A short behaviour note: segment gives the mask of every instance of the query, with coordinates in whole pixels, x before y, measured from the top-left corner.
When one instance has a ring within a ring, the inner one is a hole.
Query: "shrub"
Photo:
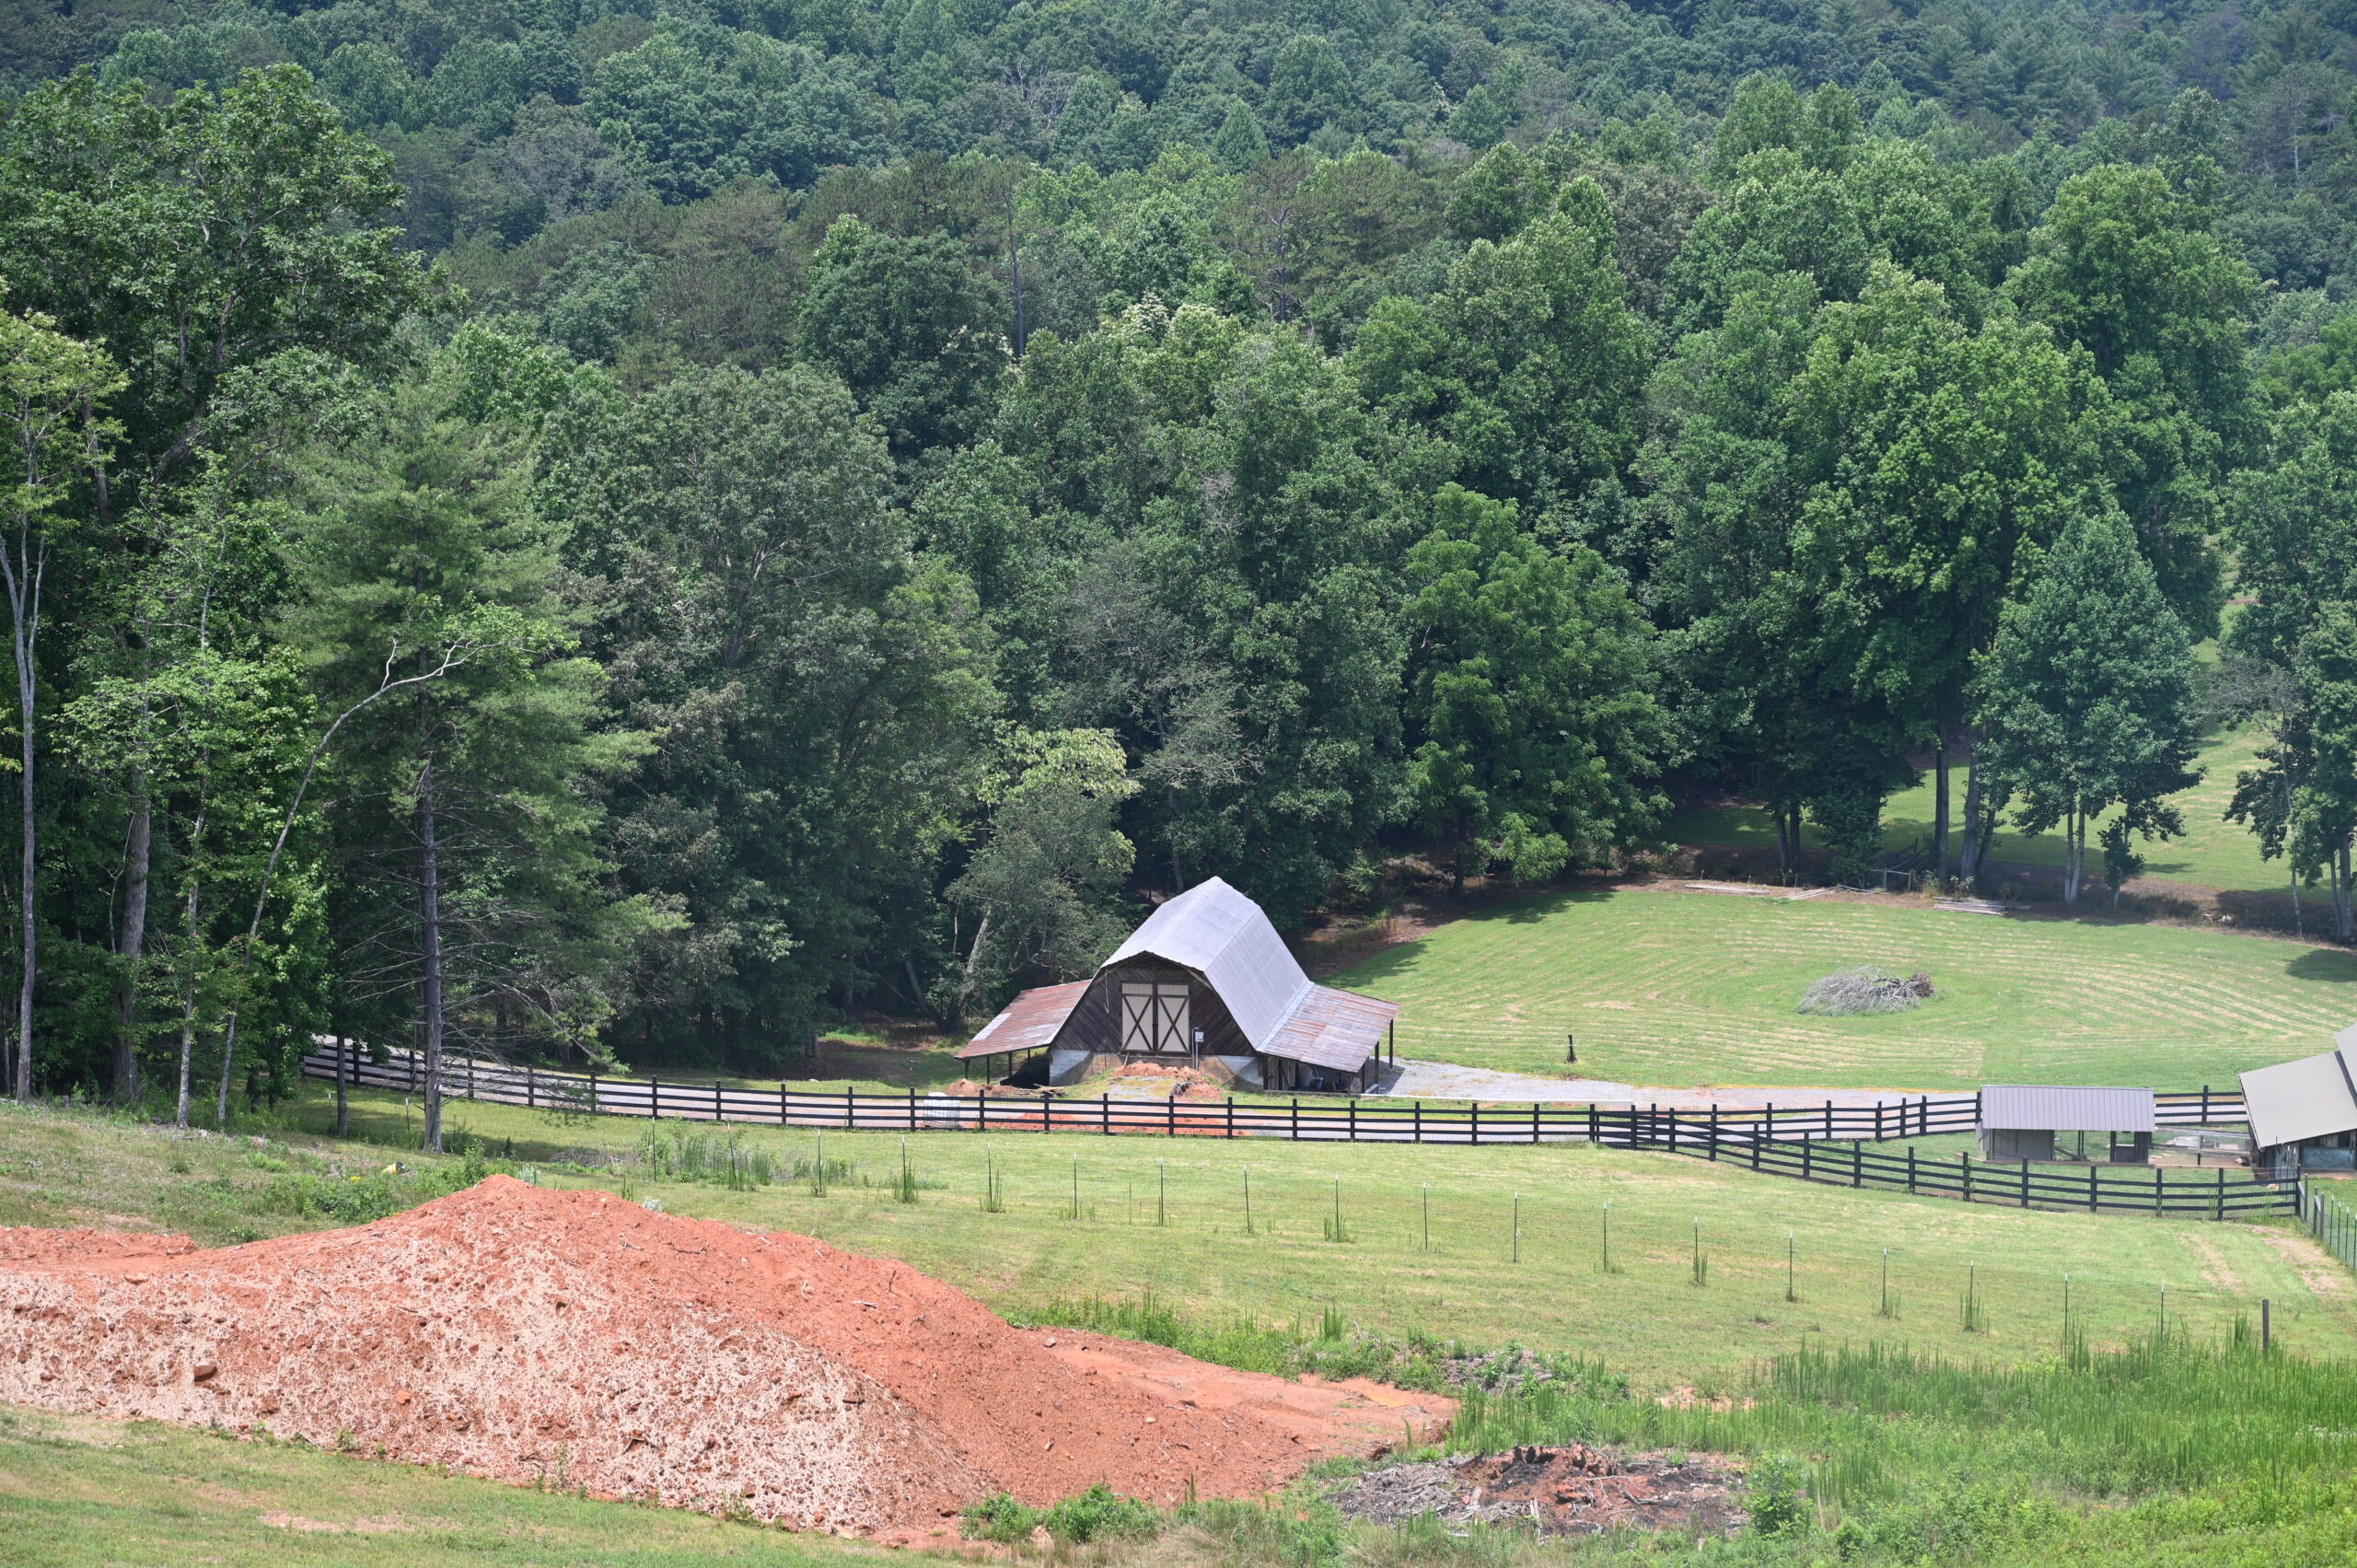
[[[1152,1539],[1158,1531],[1159,1520],[1155,1508],[1140,1500],[1120,1496],[1100,1480],[1081,1493],[1060,1501],[1045,1511],[1042,1520],[1051,1535],[1060,1542],[1079,1545],[1099,1540]]]
[[[1789,1455],[1781,1453],[1764,1457],[1753,1464],[1747,1478],[1747,1508],[1753,1528],[1764,1535],[1776,1536],[1803,1533],[1813,1524],[1813,1510],[1807,1495],[1805,1469],[1799,1460]]]

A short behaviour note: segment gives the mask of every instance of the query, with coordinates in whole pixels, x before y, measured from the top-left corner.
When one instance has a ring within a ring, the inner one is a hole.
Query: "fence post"
[[[783,1128],[789,1124],[789,1101],[784,1081],[781,1079],[779,1090],[779,1125]]]
[[[2213,1211],[2213,1221],[2223,1221],[2224,1217],[2226,1179],[2224,1167],[2217,1167],[2217,1192]]]
[[[2163,1191],[2164,1169],[2156,1165],[2154,1168],[2154,1213],[2157,1215],[2164,1212]]]
[[[2200,1088],[2202,1125],[2209,1126],[2211,1089],[2209,1086],[2205,1084]]]
[[[1765,1119],[1763,1124],[1763,1136],[1772,1139],[1774,1135],[1775,1107],[1772,1102],[1767,1102],[1765,1109]]]
[[[659,1119],[659,1077],[650,1072],[649,1085],[650,1090],[649,1101],[650,1107],[650,1119]]]
[[[1877,1142],[1883,1141],[1884,1103],[1877,1098],[1873,1106],[1874,1119],[1874,1140]]]
[[[1535,1145],[1540,1142],[1540,1109],[1538,1102],[1531,1102],[1531,1143]]]
[[[464,1059],[466,1063],[466,1098],[471,1101],[476,1098],[474,1069],[475,1065],[474,1059],[470,1055]]]
[[[1176,1134],[1176,1095],[1178,1086],[1174,1085],[1172,1096],[1166,1103],[1167,1108],[1167,1135],[1175,1139]]]
[[[527,1087],[527,1109],[535,1109],[535,1083],[532,1066],[528,1063],[525,1070]]]
[[[1834,1104],[1829,1099],[1825,1102],[1824,1112],[1825,1121],[1824,1124],[1826,1140],[1831,1141],[1835,1134]]]
[[[1916,1169],[1917,1151],[1911,1144],[1907,1151],[1908,1158],[1908,1172],[1907,1179],[1909,1194],[1913,1195],[1917,1189],[1917,1176]]]
[[[1805,1138],[1799,1141],[1802,1154],[1802,1179],[1805,1182],[1813,1179],[1813,1140]]]
[[[1052,1119],[1051,1098],[1048,1092],[1043,1089],[1040,1096],[1040,1103],[1042,1117],[1042,1131],[1044,1136],[1052,1132]]]
[[[1355,1143],[1355,1121],[1356,1101],[1354,1096],[1346,1103],[1346,1141]]]
[[[1412,1102],[1411,1109],[1412,1122],[1412,1142],[1421,1144],[1421,1099]]]
[[[1300,1109],[1298,1096],[1294,1096],[1291,1101],[1291,1112],[1290,1141],[1300,1141]]]
[[[1595,1102],[1590,1101],[1588,1107],[1589,1142],[1593,1147],[1598,1143],[1600,1131],[1598,1109]]]
[[[845,1131],[856,1131],[855,1105],[853,1089],[848,1086],[844,1092],[846,1117]],[[1046,1098],[1043,1093],[1043,1103]]]
[[[598,1076],[593,1070],[588,1075],[588,1105],[589,1114],[598,1114],[598,1099],[597,1095]]]
[[[1232,1140],[1235,1136],[1235,1103],[1232,1098],[1225,1100],[1225,1136]]]
[[[1668,1152],[1678,1153],[1678,1123],[1674,1109],[1668,1119]],[[1650,1109],[1649,1120],[1657,1130],[1661,1121],[1660,1109],[1656,1101]]]
[[[1765,1138],[1756,1131],[1754,1136],[1750,1139],[1751,1168],[1756,1171],[1761,1168],[1762,1154],[1762,1147]]]
[[[1713,1101],[1709,1108],[1709,1158],[1714,1163],[1719,1159],[1719,1121],[1717,1105]]]
[[[1972,1196],[1969,1154],[1968,1150],[1960,1156],[1960,1163],[1962,1173],[1962,1202],[1970,1202]]]
[[[1853,1143],[1853,1161],[1852,1186],[1854,1190],[1863,1186],[1863,1144]]]
[[[2026,1157],[2020,1164],[2020,1206],[2026,1209],[2029,1205],[2030,1179],[2029,1162]]]

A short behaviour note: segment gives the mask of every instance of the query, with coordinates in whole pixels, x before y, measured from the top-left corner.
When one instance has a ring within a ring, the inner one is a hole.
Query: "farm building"
[[[2027,1086],[1986,1086],[1980,1091],[1979,1135],[1983,1156],[1994,1161],[2047,1161],[2099,1157],[2110,1163],[2149,1163],[2155,1122],[2154,1096],[2151,1089]],[[2103,1133],[2106,1140],[2100,1157],[2089,1155],[2086,1139],[2089,1133]],[[2072,1150],[2061,1148],[2065,1134],[2075,1134]]]
[[[1394,1004],[1311,982],[1260,906],[1216,877],[1166,901],[1087,980],[1025,991],[973,1037],[958,1056],[999,1067],[1045,1051],[1048,1083],[1075,1082],[1097,1057],[1193,1065],[1253,1089],[1358,1091],[1381,1057],[1398,1008]]]
[[[2332,1051],[2240,1074],[2254,1144],[2254,1169],[2270,1179],[2288,1179],[2306,1171],[2350,1170],[2357,1164],[2357,1025],[2340,1032]]]

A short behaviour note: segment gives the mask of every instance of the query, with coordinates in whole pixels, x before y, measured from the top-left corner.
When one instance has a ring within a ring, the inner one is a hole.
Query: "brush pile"
[[[1902,1012],[1918,1006],[1935,993],[1927,972],[1920,970],[1903,979],[1868,965],[1829,976],[1808,986],[1796,1010],[1805,1015],[1846,1016]]]

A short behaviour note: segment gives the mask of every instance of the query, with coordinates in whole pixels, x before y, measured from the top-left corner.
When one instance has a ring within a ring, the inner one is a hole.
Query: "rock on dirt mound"
[[[476,1188],[368,1226],[197,1252],[181,1238],[0,1228],[0,1401],[247,1430],[263,1423],[278,1434],[483,1475],[701,1507],[736,1506],[790,1526],[867,1532],[935,1530],[962,1504],[1001,1489],[1038,1505],[1101,1480],[1132,1495],[1175,1501],[1190,1480],[1204,1495],[1247,1495],[1288,1480],[1318,1458],[1379,1445],[1446,1418],[1448,1402],[1365,1386],[1306,1386],[1212,1368],[1170,1352],[1064,1331],[1016,1330],[971,1298],[901,1265],[845,1254],[810,1238],[656,1214],[602,1193],[549,1191],[496,1176]]]

